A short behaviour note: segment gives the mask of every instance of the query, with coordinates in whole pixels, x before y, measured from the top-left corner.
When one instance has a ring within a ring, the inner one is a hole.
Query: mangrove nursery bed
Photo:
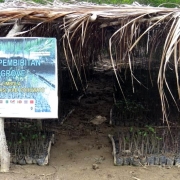
[[[132,165],[136,166],[151,165],[174,166],[180,166],[180,127],[171,127],[170,129],[167,127],[159,127],[147,126],[143,128],[128,127],[130,128],[119,128],[118,132],[113,135],[108,135],[112,143],[113,149],[114,164],[119,166],[126,165]]]
[[[47,165],[49,161],[50,155],[51,146],[54,142],[54,132],[43,129],[38,126],[37,122],[33,122],[33,123],[29,120],[23,120],[19,121],[16,119],[6,119],[5,124],[5,131],[8,145],[9,151],[11,155],[11,162],[13,163],[22,165],[29,164]]]

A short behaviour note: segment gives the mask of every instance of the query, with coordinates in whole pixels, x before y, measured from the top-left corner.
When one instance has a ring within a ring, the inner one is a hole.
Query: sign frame
[[[58,118],[58,78],[57,55],[57,43],[56,38],[36,37],[2,37],[0,40],[0,118],[26,118],[35,119]]]

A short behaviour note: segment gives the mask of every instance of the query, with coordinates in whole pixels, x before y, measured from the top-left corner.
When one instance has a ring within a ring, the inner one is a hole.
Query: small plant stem
[[[144,140],[142,140],[141,151],[141,153],[144,157]]]
[[[119,137],[119,151],[120,155],[122,151],[122,139],[120,135]]]

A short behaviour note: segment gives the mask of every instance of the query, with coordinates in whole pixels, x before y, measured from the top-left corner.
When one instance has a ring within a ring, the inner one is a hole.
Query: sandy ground
[[[109,112],[113,102],[112,94],[113,90],[111,84],[112,78],[96,78],[90,83],[87,96],[83,97],[80,103],[75,106],[75,110],[67,119],[62,126],[57,127],[53,127],[56,133],[55,136],[56,141],[52,147],[50,160],[48,166],[27,165],[21,166],[12,164],[9,173],[0,173],[0,180],[52,180],[104,180],[161,180],[159,179],[170,180],[180,179],[180,170],[176,167],[169,168],[157,166],[152,167],[146,166],[137,167],[129,166],[113,166],[112,145],[107,135],[117,130],[109,125]],[[91,120],[98,115],[106,118],[108,120],[97,126],[91,123]]]

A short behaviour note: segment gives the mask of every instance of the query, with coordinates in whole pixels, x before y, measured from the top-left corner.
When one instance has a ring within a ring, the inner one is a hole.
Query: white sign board
[[[57,66],[57,47],[55,38],[36,38],[0,38],[0,117],[11,117],[34,118],[58,118],[58,97]]]

